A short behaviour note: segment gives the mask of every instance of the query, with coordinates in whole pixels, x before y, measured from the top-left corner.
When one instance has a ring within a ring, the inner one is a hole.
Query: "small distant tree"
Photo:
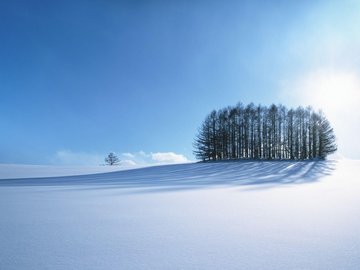
[[[112,151],[111,153],[109,153],[107,157],[105,159],[106,164],[111,166],[116,165],[118,164],[120,160],[119,159]]]

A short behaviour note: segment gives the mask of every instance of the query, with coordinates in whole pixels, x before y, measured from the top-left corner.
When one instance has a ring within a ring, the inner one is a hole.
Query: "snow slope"
[[[133,170],[91,175],[49,178],[11,179],[0,180],[0,269],[212,269],[360,269],[360,185],[359,181],[360,161],[338,161],[292,162],[234,162],[200,163],[152,167]]]
[[[66,166],[44,165],[34,165],[12,164],[0,164],[0,179],[30,178],[39,177],[69,176],[89,174],[109,172],[129,169],[132,168],[137,168],[134,166],[131,167],[122,165],[123,166]]]

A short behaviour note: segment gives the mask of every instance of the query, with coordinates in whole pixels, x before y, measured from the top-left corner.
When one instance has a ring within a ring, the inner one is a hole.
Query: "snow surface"
[[[100,173],[124,170],[137,167],[133,166],[95,166],[66,166],[44,165],[34,165],[12,164],[0,164],[0,179],[28,178],[41,177],[67,176],[81,175],[88,174]]]
[[[234,162],[200,163],[152,167],[133,170],[82,176],[22,179],[0,179],[0,269],[219,269],[360,269],[360,161],[337,161],[295,162],[286,161],[264,162]]]

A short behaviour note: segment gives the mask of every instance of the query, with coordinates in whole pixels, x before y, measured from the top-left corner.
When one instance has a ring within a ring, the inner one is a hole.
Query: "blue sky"
[[[360,158],[360,147],[350,131],[360,123],[357,106],[359,101],[360,39],[358,28],[360,24],[360,4],[356,1],[131,1],[15,1],[0,2],[0,124],[0,163],[51,164],[100,164],[107,152],[114,151],[128,162],[141,163],[162,161],[180,161],[193,160],[192,145],[197,129],[208,112],[241,101],[268,104],[281,102],[289,106],[309,105],[323,108],[332,121],[339,140],[339,154],[346,157]],[[349,111],[356,113],[350,117]]]

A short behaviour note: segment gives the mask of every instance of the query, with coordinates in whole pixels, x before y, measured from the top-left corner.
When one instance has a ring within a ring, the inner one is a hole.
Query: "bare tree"
[[[318,158],[323,159],[328,155],[334,153],[337,149],[335,136],[329,122],[321,112],[317,113],[310,107],[300,107],[288,110],[285,106],[272,104],[270,107],[260,106],[256,106],[252,103],[246,106],[244,106],[240,103],[233,107],[229,107],[216,111],[215,109],[208,115],[199,131],[194,143],[195,150],[194,153],[197,158],[203,160],[246,159],[293,159],[301,160]]]
[[[109,153],[107,157],[105,159],[106,164],[111,166],[119,164],[120,161],[118,157],[112,152],[110,153]]]

